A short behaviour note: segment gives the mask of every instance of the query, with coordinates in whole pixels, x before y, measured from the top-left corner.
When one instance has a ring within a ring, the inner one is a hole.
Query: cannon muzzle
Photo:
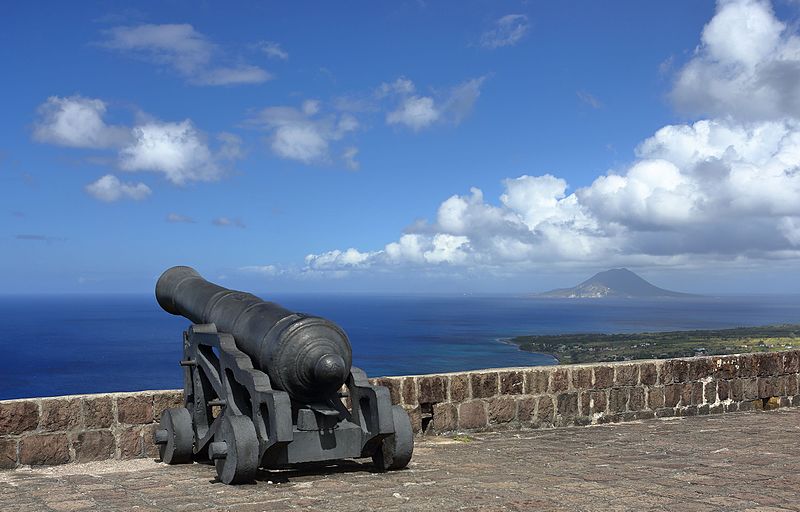
[[[275,303],[265,301],[249,293],[227,289],[203,279],[194,269],[184,266],[175,266],[162,273],[156,285],[156,297],[160,306],[169,313],[182,316],[197,324],[215,324],[218,330],[232,334],[238,348],[252,359],[254,366],[268,374],[273,388],[285,391],[294,399],[309,402],[330,398],[345,383],[351,370],[352,350],[346,334],[335,324],[323,318],[292,312]]]

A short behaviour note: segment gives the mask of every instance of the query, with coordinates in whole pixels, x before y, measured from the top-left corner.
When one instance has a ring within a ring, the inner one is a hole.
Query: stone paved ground
[[[385,474],[372,473],[368,465],[353,463],[324,471],[264,472],[256,484],[231,488],[215,481],[213,467],[205,465],[168,466],[149,460],[115,461],[0,472],[0,510],[19,512],[47,510],[102,510],[106,511],[197,510],[271,511],[276,510],[423,510],[437,512],[448,510],[582,510],[757,511],[800,510],[800,408],[765,412],[740,413],[589,427],[479,434],[472,437],[434,438],[419,441],[409,470]]]

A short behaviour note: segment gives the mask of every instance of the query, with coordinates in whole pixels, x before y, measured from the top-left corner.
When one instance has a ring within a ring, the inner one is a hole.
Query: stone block
[[[525,394],[539,394],[546,393],[549,385],[549,371],[541,370],[526,371],[525,378]]]
[[[642,387],[635,387],[630,389],[628,408],[631,411],[641,411],[645,409],[645,389]]]
[[[688,380],[693,381],[704,379],[710,376],[714,375],[716,369],[711,357],[697,357],[689,360],[689,369]]]
[[[19,453],[20,463],[24,465],[55,465],[69,463],[69,447],[67,433],[52,433],[50,434],[33,434],[22,438],[20,442]]]
[[[410,407],[412,406],[403,406],[409,416],[409,419],[412,427],[412,431],[416,434],[422,432],[422,416],[420,407],[418,406]]]
[[[161,414],[167,409],[174,408],[184,407],[185,404],[182,390],[173,390],[154,394],[153,401],[153,417],[156,422],[160,421]],[[393,403],[396,403],[393,399]]]
[[[675,415],[675,410],[672,408],[663,408],[655,410],[655,416],[659,418],[666,417],[671,417]]]
[[[718,397],[720,401],[724,401],[728,399],[730,395],[730,381],[724,380],[720,380],[717,384],[717,391]]]
[[[782,395],[781,385],[779,385],[780,381],[777,377],[761,377],[757,379],[758,383],[758,398],[768,398]]]
[[[95,397],[85,397],[83,401],[83,421],[85,428],[89,429],[108,428],[112,426],[114,422],[112,406],[112,398],[109,396],[99,396]]]
[[[487,427],[487,419],[486,404],[481,400],[474,400],[460,404],[458,412],[458,424],[460,429],[479,429]]]
[[[574,389],[579,390],[587,390],[592,388],[592,368],[573,368],[571,374],[572,372],[572,385]]]
[[[666,407],[670,408],[677,407],[680,402],[683,388],[683,384],[677,383],[679,384],[670,384],[664,387],[664,403]]]
[[[418,378],[418,401],[420,404],[427,403],[437,403],[447,401],[447,391],[446,387],[447,381],[446,377],[438,376],[427,376]]]
[[[791,374],[783,376],[784,382],[784,391],[787,396],[790,396],[798,394],[798,382],[800,379],[797,374]]]
[[[573,422],[578,415],[578,392],[572,392],[570,393],[564,393],[557,396],[557,404],[556,409],[558,417],[560,420],[560,424],[565,425]]]
[[[650,386],[654,385],[658,383],[658,372],[657,367],[655,363],[640,363],[640,380],[641,384],[645,385]]]
[[[540,396],[537,405],[536,421],[539,425],[546,426],[552,426],[554,419],[554,412],[555,410],[552,398],[548,396]]]
[[[76,428],[80,425],[80,398],[49,398],[41,400],[41,410],[40,429],[48,432],[72,430]]]
[[[776,396],[773,396],[763,402],[763,406],[764,410],[772,410],[780,408],[780,397]]]
[[[512,397],[501,396],[489,400],[488,405],[489,423],[493,424],[506,423],[514,420],[516,416],[516,400]]]
[[[697,414],[700,415],[708,415],[710,412],[710,407],[708,404],[704,404],[697,407]]]
[[[638,384],[639,380],[639,364],[627,364],[623,365],[615,365],[615,374],[614,381],[615,387],[630,386],[634,386]]]
[[[419,403],[417,399],[416,380],[414,377],[407,377],[402,380],[401,391],[403,404],[409,406],[414,407],[418,405]]]
[[[664,388],[660,386],[656,387],[650,387],[647,392],[647,403],[648,408],[652,410],[656,410],[664,407],[665,403],[665,399]]]
[[[468,375],[460,374],[459,374],[449,376],[449,386],[450,400],[453,402],[462,402],[470,398],[469,381]]]
[[[500,395],[507,395],[522,394],[524,390],[524,374],[520,371],[509,371],[499,373],[500,383]]]
[[[117,415],[119,423],[126,424],[145,424],[153,422],[153,396],[149,394],[137,394],[129,396],[119,397],[116,399],[117,405]]]
[[[593,369],[593,385],[594,389],[607,389],[613,387],[614,377],[614,368],[611,366],[595,366]]]
[[[663,369],[664,373],[663,382],[667,384],[678,383],[682,383],[687,381],[689,376],[689,364],[687,360],[677,359],[665,361]]]
[[[473,398],[487,398],[496,396],[498,393],[498,374],[495,372],[487,372],[483,373],[475,373],[471,375],[471,388]]]
[[[458,427],[458,412],[456,406],[450,403],[437,403],[433,405],[433,412],[432,423],[434,431],[438,433],[456,430]]]
[[[724,412],[724,406],[721,404],[714,404],[709,406],[709,414],[719,414]]]
[[[0,439],[0,469],[11,469],[17,466],[17,457],[18,443],[16,439]]]
[[[703,403],[715,403],[717,400],[717,382],[713,380],[709,382],[703,383]]]
[[[607,399],[605,391],[596,390],[590,392],[590,413],[592,414],[605,412],[607,409]]]
[[[757,380],[756,378],[750,378],[741,380],[742,388],[742,400],[753,400],[757,398],[759,394]]]
[[[529,396],[522,396],[517,401],[517,417],[520,422],[525,423],[531,422],[534,418],[536,406],[536,398]]]
[[[734,378],[737,376],[738,356],[722,356],[720,357],[713,357],[712,359],[714,366],[714,379],[723,379],[725,380]]]
[[[775,376],[780,375],[783,371],[783,359],[781,353],[765,353],[757,355],[758,369],[758,377]]]
[[[155,432],[158,428],[158,424],[151,424],[143,426],[142,430],[142,434],[143,452],[146,457],[160,458],[159,448],[154,441],[154,436]]]
[[[39,407],[35,401],[21,400],[0,402],[0,435],[13,435],[20,434],[27,431],[35,430],[39,423]]]
[[[626,411],[628,398],[628,388],[613,388],[609,391],[608,402],[608,409],[609,413],[620,413]]]
[[[759,359],[760,355],[756,354],[743,354],[738,356],[736,360],[738,368],[737,367],[736,376],[740,378],[749,378],[758,376],[759,368]]]
[[[550,374],[549,392],[553,394],[562,393],[569,389],[570,379],[569,369],[565,368],[555,368]]]
[[[77,462],[85,462],[103,460],[113,458],[114,454],[115,444],[114,436],[110,430],[96,430],[94,431],[87,431],[78,433],[73,442],[73,447]]]
[[[119,459],[129,459],[141,457],[143,452],[142,437],[141,427],[127,427],[116,432],[116,451]]]
[[[782,355],[783,369],[783,374],[795,374],[800,373],[800,352],[796,351],[792,351],[786,353]]]

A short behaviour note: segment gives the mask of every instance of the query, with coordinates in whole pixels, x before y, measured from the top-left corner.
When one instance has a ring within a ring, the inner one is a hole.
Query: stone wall
[[[543,428],[636,420],[659,417],[713,414],[800,405],[798,378],[800,371],[800,351],[599,364],[499,369],[432,375],[376,378],[371,381],[389,387],[393,402],[402,405],[410,414],[415,432],[434,433],[505,428]],[[182,404],[182,391],[172,390],[0,401],[0,468],[12,468],[22,465],[47,465],[117,458],[155,457],[158,453],[151,437],[162,410]]]

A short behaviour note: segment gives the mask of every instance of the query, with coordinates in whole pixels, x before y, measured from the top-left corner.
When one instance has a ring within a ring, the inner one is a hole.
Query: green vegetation
[[[800,348],[800,325],[796,324],[756,327],[743,327],[732,329],[680,331],[627,334],[578,334],[519,336],[508,340],[526,351],[551,354],[557,358],[561,364],[683,357],[705,354],[710,355],[751,352],[766,352]]]

